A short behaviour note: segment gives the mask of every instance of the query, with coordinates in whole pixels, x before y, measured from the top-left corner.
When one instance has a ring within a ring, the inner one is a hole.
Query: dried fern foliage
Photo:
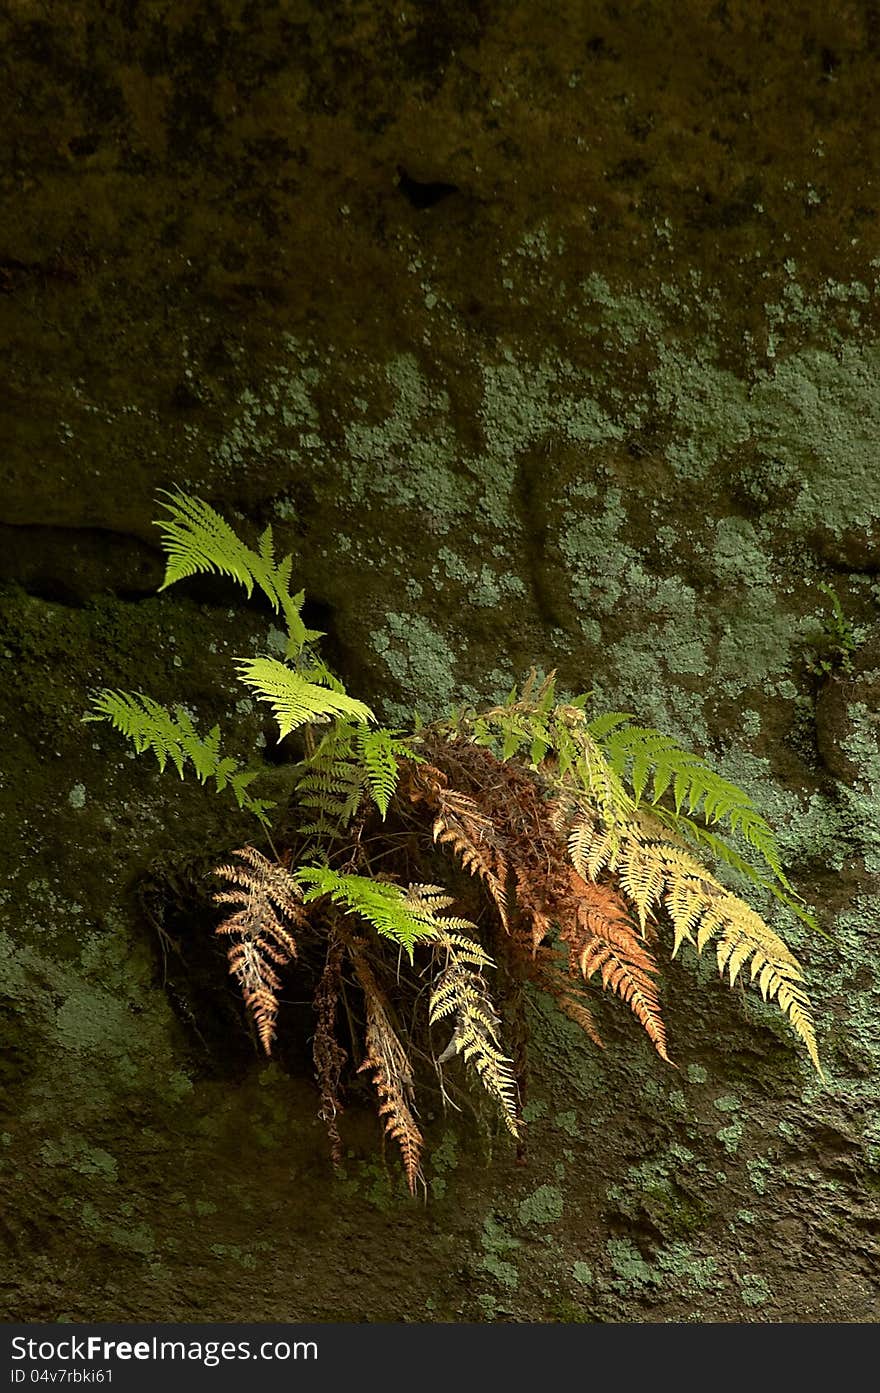
[[[774,895],[787,912],[814,923],[785,876],[771,830],[743,792],[660,732],[636,724],[628,713],[588,714],[587,698],[559,699],[552,676],[539,681],[535,673],[500,706],[463,710],[410,732],[388,729],[325,667],[301,618],[302,593],[290,593],[291,559],[275,562],[270,528],[252,550],[207,503],[178,492],[168,496],[162,530],[169,559],[165,585],[201,571],[217,571],[264,595],[287,627],[286,659],[252,657],[237,663],[242,682],[272,709],[282,739],[298,741],[293,827],[279,853],[270,836],[272,806],[247,791],[259,773],[222,754],[219,728],[202,738],[182,707],[172,713],[142,694],[102,690],[86,719],[108,720],[142,751],[232,792],[240,808],[257,819],[267,850],[246,844],[217,867],[218,934],[228,940],[229,962],[263,1051],[272,1050],[287,974],[308,968],[314,988],[314,1066],[333,1161],[341,1161],[343,1095],[362,1072],[370,1078],[385,1136],[398,1149],[409,1189],[419,1186],[424,1145],[417,1103],[424,1089],[459,1107],[468,1077],[520,1145],[528,1041],[522,986],[531,982],[601,1046],[593,1006],[602,991],[626,1005],[662,1060],[670,1060],[661,1004],[660,960],[667,954],[711,952],[730,985],[747,978],[785,1017],[816,1069],[822,1072],[802,967],[778,934],[719,877],[723,866]],[[443,866],[471,914],[460,913],[448,886],[435,883]]]

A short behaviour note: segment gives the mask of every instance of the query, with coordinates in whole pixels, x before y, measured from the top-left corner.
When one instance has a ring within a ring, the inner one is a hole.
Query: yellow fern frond
[[[699,927],[695,945],[699,953],[711,940],[716,939],[716,955],[720,973],[728,972],[731,986],[746,963],[750,965],[751,981],[756,982],[764,1000],[775,1000],[806,1048],[819,1074],[823,1077],[808,996],[802,985],[804,975],[800,964],[779,936],[743,901],[730,892],[720,891],[707,903]]]
[[[498,1033],[500,1022],[481,973],[464,965],[453,952],[453,960],[436,979],[431,993],[429,1013],[430,1024],[435,1024],[450,1015],[454,1018],[453,1036],[438,1060],[439,1065],[459,1053],[475,1068],[483,1087],[500,1103],[505,1124],[512,1135],[519,1136],[518,1093],[512,1064],[499,1048]],[[447,952],[453,951],[452,944],[446,943]]]
[[[644,844],[629,838],[620,857],[619,874],[621,888],[635,906],[641,930],[645,930],[647,918],[654,906],[659,903],[667,882],[667,870],[665,862],[655,843]]]
[[[594,862],[596,847],[598,842],[596,819],[588,812],[580,812],[568,833],[568,849],[573,866],[584,879],[595,879],[591,866]],[[611,849],[610,842],[607,846],[606,860]],[[602,868],[599,864],[595,874]]]

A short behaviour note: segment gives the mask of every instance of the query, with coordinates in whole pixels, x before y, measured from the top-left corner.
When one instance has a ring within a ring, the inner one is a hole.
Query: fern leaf
[[[444,931],[439,941],[447,950],[447,962],[453,961],[465,964],[480,970],[494,967],[495,963],[479,942],[460,932]],[[468,921],[458,921],[446,920],[447,923],[465,923]]]
[[[265,565],[240,539],[224,518],[202,499],[190,496],[179,490],[160,490],[169,501],[162,504],[170,516],[154,521],[162,535],[164,549],[168,557],[165,576],[160,590],[198,573],[210,572],[223,574],[237,581],[251,595],[255,579],[253,558],[265,569]],[[278,596],[274,592],[268,595],[275,608],[278,604]]]
[[[669,867],[667,843],[644,842],[635,838],[629,838],[625,843],[619,860],[618,871],[621,888],[635,906],[640,926],[644,934],[648,916],[661,899],[666,886]]]
[[[326,895],[336,904],[373,926],[381,936],[392,940],[402,946],[412,961],[415,942],[436,937],[442,924],[430,902],[419,898],[412,890],[405,891],[398,885],[364,876],[341,873],[327,867],[302,866],[294,874],[299,884],[306,887],[303,898],[309,903]]]
[[[183,779],[187,760],[191,762],[201,784],[213,777],[217,793],[231,786],[239,807],[252,813],[264,825],[268,824],[268,809],[276,805],[270,801],[254,799],[246,791],[249,783],[258,776],[258,771],[242,771],[234,759],[220,754],[220,730],[216,725],[206,737],[199,737],[192,720],[181,706],[173,712],[143,693],[103,689],[94,696],[91,709],[82,717],[84,721],[107,720],[132,742],[138,755],[153,750],[162,772],[169,760]]]
[[[661,1058],[668,1062],[665,1027],[662,1019],[655,980],[657,969],[655,962],[632,928],[622,901],[610,887],[589,883],[572,871],[573,913],[569,922],[563,926],[560,937],[567,945],[572,959],[586,982],[596,971],[600,974],[603,988],[619,995],[629,1006],[645,1030]]]
[[[306,628],[301,617],[304,592],[292,595],[289,588],[292,569],[292,556],[286,555],[279,564],[275,562],[271,527],[266,527],[255,552],[242,541],[222,516],[203,500],[177,490],[159,490],[168,501],[160,503],[169,515],[155,522],[163,537],[163,549],[168,556],[165,577],[160,590],[195,574],[208,572],[226,575],[241,584],[250,596],[256,583],[274,608],[283,612],[288,631],[286,658],[294,657],[321,635]]]
[[[238,660],[237,666],[240,678],[262,700],[271,705],[280,730],[279,741],[294,730],[306,724],[328,722],[336,717],[366,723],[376,719],[368,706],[342,692],[334,691],[309,681],[277,659],[261,657]]]
[[[595,872],[591,863],[597,840],[595,818],[590,812],[580,810],[569,832],[568,841],[569,854],[573,865],[580,875],[587,879],[594,879],[601,866],[596,866]]]
[[[505,1123],[512,1135],[519,1136],[518,1095],[512,1063],[501,1051],[498,1038],[500,1022],[481,971],[467,965],[474,960],[468,950],[460,952],[455,942],[445,935],[441,942],[446,952],[447,963],[432,985],[428,1018],[432,1025],[449,1016],[453,1016],[454,1026],[452,1038],[438,1060],[439,1065],[459,1052],[476,1072],[483,1086],[500,1104]]]
[[[438,788],[435,794],[435,806],[439,809],[433,825],[433,836],[435,841],[449,845],[469,873],[482,879],[495,905],[505,931],[509,931],[506,885],[507,863],[500,847],[497,833],[490,819],[481,813],[474,800],[467,795],[445,788]]]
[[[414,1084],[410,1060],[391,1023],[387,1004],[362,954],[358,953],[354,960],[355,969],[364,994],[366,1009],[366,1055],[358,1071],[373,1070],[373,1082],[380,1099],[379,1114],[384,1120],[385,1131],[399,1144],[410,1193],[415,1193],[416,1184],[421,1177],[420,1162],[423,1140],[414,1116]]]
[[[265,1052],[269,1056],[275,1031],[281,982],[276,969],[297,957],[296,942],[288,925],[304,923],[301,889],[281,864],[271,862],[253,847],[247,846],[233,853],[238,861],[216,867],[215,874],[230,887],[214,893],[214,903],[236,907],[217,926],[216,933],[236,938],[228,951],[230,970],[238,979],[246,1006],[252,1016]]]
[[[625,723],[630,722],[633,718],[631,713],[607,712],[595,717],[587,723],[587,730],[595,741],[602,742],[609,733]]]
[[[570,992],[553,993],[559,1007],[574,1023],[578,1025],[599,1048],[604,1048],[604,1044],[599,1033],[592,1013],[582,1000]]]
[[[643,797],[649,774],[653,771],[653,789],[650,801],[657,805],[671,785],[676,815],[689,822],[697,812],[706,825],[724,821],[759,853],[777,881],[792,895],[792,888],[783,871],[779,852],[770,826],[757,810],[744,790],[712,771],[701,758],[680,748],[674,740],[648,727],[618,724],[604,733],[600,742],[613,768],[622,776],[628,769],[637,802]]]
[[[764,1000],[775,1000],[806,1048],[819,1075],[823,1078],[809,1000],[803,986],[803,972],[797,960],[782,940],[749,906],[730,892],[720,890],[705,906],[695,941],[696,951],[701,952],[711,940],[716,939],[716,953],[719,969],[723,973],[727,971],[732,986],[741,968],[750,964],[752,981],[757,983]]]
[[[401,732],[383,727],[368,730],[362,726],[355,732],[355,746],[364,770],[366,785],[384,820],[397,786],[399,771],[399,760],[404,758],[417,761],[421,758],[401,737]]]

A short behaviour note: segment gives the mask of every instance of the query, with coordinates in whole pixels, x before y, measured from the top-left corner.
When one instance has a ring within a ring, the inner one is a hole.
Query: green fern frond
[[[264,825],[268,825],[267,810],[276,805],[272,802],[251,798],[246,788],[259,775],[257,770],[243,770],[234,758],[220,755],[220,728],[216,724],[205,737],[199,737],[189,714],[179,705],[173,712],[145,694],[104,689],[95,695],[90,711],[83,717],[84,721],[107,720],[127,738],[131,740],[138,755],[153,750],[162,771],[170,760],[183,779],[187,760],[191,763],[201,784],[213,777],[217,793],[229,786],[240,808],[250,812]]]
[[[619,726],[634,719],[632,713],[612,712],[605,712],[587,722],[587,729],[594,740],[602,742],[608,734]]]
[[[304,810],[316,819],[315,823],[300,827],[300,831],[334,840],[347,827],[359,808],[365,793],[364,773],[360,763],[351,757],[355,728],[344,721],[337,721],[328,729],[303,767],[304,771],[296,785],[298,801]]]
[[[373,713],[365,704],[340,692],[315,683],[274,658],[259,657],[238,660],[237,667],[240,680],[272,707],[280,732],[279,741],[302,725],[323,723],[339,717],[365,723],[375,720]]]
[[[259,540],[257,552],[248,547],[219,513],[203,500],[177,490],[159,490],[169,501],[161,503],[169,516],[154,521],[163,536],[163,549],[168,557],[165,576],[160,590],[195,574],[208,572],[226,575],[241,584],[250,596],[256,583],[276,611],[280,609],[284,615],[288,630],[287,657],[293,657],[322,635],[306,628],[300,615],[305,593],[290,594],[292,558],[289,554],[276,564],[271,526],[266,528]]]
[[[617,775],[630,781],[637,804],[643,800],[656,807],[667,792],[671,790],[677,818],[691,831],[697,824],[692,821],[696,813],[706,826],[723,821],[759,854],[778,882],[793,896],[792,888],[782,869],[780,854],[770,826],[757,810],[746,792],[710,769],[701,758],[684,750],[671,738],[654,729],[618,722],[599,737],[604,754]],[[721,852],[722,858],[734,864],[729,855]],[[647,793],[649,778],[653,787]]]
[[[402,732],[382,727],[370,730],[362,726],[355,731],[355,749],[362,766],[367,788],[384,819],[397,786],[400,758],[420,762],[421,758],[401,736]]]
[[[293,876],[304,888],[304,902],[310,903],[326,895],[336,904],[343,906],[347,913],[354,914],[373,926],[381,936],[391,939],[403,947],[412,962],[413,946],[419,941],[435,938],[442,926],[429,902],[424,902],[398,885],[355,874],[345,874],[326,867],[300,866]]]
[[[304,766],[304,771],[296,784],[299,804],[317,820],[299,829],[302,832],[324,835],[334,840],[345,830],[366,798],[372,798],[384,818],[397,785],[400,758],[421,764],[423,758],[400,737],[400,732],[381,727],[373,729],[339,720],[325,734]]]

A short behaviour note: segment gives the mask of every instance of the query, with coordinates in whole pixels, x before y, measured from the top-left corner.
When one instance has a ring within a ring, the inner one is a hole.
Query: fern
[[[322,738],[305,763],[297,782],[297,798],[310,820],[300,824],[300,833],[311,834],[317,840],[311,845],[317,848],[322,839],[334,840],[342,836],[366,800],[371,800],[384,820],[397,787],[401,761],[420,762],[421,758],[409,743],[399,738],[401,733],[384,727],[353,726],[338,719]]]
[[[380,727],[368,730],[360,727],[355,733],[355,748],[362,767],[365,784],[384,821],[396,789],[402,759],[419,762],[421,757],[416,753],[409,742],[401,738],[403,732]]]
[[[173,713],[145,694],[103,689],[94,696],[91,710],[83,717],[84,721],[107,720],[131,741],[138,754],[153,750],[162,772],[169,759],[183,779],[187,760],[191,763],[200,783],[213,777],[217,793],[230,787],[240,808],[252,813],[264,826],[269,824],[268,810],[276,805],[272,802],[252,798],[247,791],[249,784],[258,777],[258,771],[242,769],[230,756],[220,756],[220,728],[216,724],[206,737],[199,737],[189,714],[180,706]]]
[[[491,896],[504,928],[509,930],[506,883],[508,868],[502,845],[490,820],[467,794],[449,789],[445,775],[427,763],[423,770],[412,772],[408,795],[413,801],[424,802],[436,812],[431,831],[435,841],[450,846],[468,871],[482,880]]]
[[[578,968],[586,982],[596,971],[600,974],[603,988],[619,995],[629,1006],[645,1030],[661,1058],[668,1062],[665,1027],[661,1015],[656,983],[657,965],[631,925],[624,900],[609,887],[588,884],[575,871],[572,880],[575,902],[571,922],[564,927],[560,937],[568,945],[573,969]]]
[[[612,876],[634,909],[643,934],[649,919],[665,911],[673,922],[675,954],[686,938],[700,951],[711,938],[717,937],[720,967],[743,953],[765,998],[774,998],[820,1069],[813,1024],[798,965],[781,940],[743,901],[720,885],[680,844],[655,836],[642,810],[649,775],[653,774],[653,793],[645,801],[656,824],[711,845],[722,860],[750,871],[752,879],[769,888],[787,905],[794,904],[771,830],[744,793],[656,731],[631,725],[627,713],[608,713],[591,723],[586,718],[583,699],[549,706],[554,694],[552,674],[538,688],[532,673],[520,694],[514,689],[505,705],[478,714],[460,713],[449,731],[455,740],[467,735],[476,743],[494,750],[502,764],[535,739],[546,748],[536,772],[544,770],[554,796],[554,822],[565,830],[570,860],[583,881],[596,883],[601,875]],[[698,812],[709,822],[724,818],[760,853],[777,881],[763,877],[716,834],[700,827],[690,814]],[[656,1001],[645,1007],[643,1022],[665,1055]],[[533,914],[533,951],[551,927],[548,918]],[[671,786],[675,808],[665,808],[659,803]],[[641,994],[632,989],[631,1000],[646,1001],[644,981]],[[616,989],[618,979],[607,977],[604,984]]]
[[[233,936],[236,940],[229,949],[230,971],[237,976],[245,1003],[254,1020],[260,1040],[267,1055],[271,1053],[281,982],[276,969],[297,958],[296,944],[288,925],[304,921],[300,903],[303,894],[296,882],[283,867],[270,861],[250,846],[236,851],[237,862],[218,866],[214,873],[230,887],[214,893],[214,903],[237,907],[216,927],[217,934]]]
[[[437,918],[438,905],[436,897],[422,891],[432,891],[435,887],[410,886],[407,891],[395,884],[356,874],[344,874],[326,867],[299,867],[295,875],[296,880],[305,888],[304,901],[310,903],[324,896],[374,927],[381,936],[392,940],[404,948],[411,962],[415,944],[421,940],[434,938],[441,931],[466,925],[469,921]]]
[[[163,546],[168,558],[162,590],[174,583],[199,573],[210,572],[227,575],[243,586],[250,598],[255,584],[262,590],[276,612],[281,609],[288,627],[287,657],[295,657],[309,644],[322,636],[319,632],[306,629],[301,617],[304,592],[292,595],[289,589],[293,559],[289,554],[279,563],[275,563],[272,529],[267,527],[261,537],[256,552],[244,544],[222,516],[203,500],[178,490],[161,490],[168,500],[162,504],[169,516],[155,521],[163,536]]]
[[[681,824],[689,829],[694,825],[690,820],[697,811],[706,825],[724,821],[758,852],[776,879],[789,892],[791,887],[782,870],[779,852],[770,826],[757,811],[746,793],[736,785],[716,774],[700,758],[681,749],[675,741],[650,728],[619,723],[599,738],[602,750],[611,767],[620,775],[628,774],[636,802],[641,802],[650,776],[654,785],[647,801],[656,806],[671,788],[677,817],[686,807],[687,821]]]
[[[513,1065],[500,1048],[498,1033],[501,1023],[495,1010],[481,971],[474,968],[467,948],[446,939],[444,945],[447,962],[432,986],[428,1018],[432,1026],[451,1015],[454,1024],[453,1035],[448,1045],[438,1058],[438,1066],[459,1053],[474,1068],[483,1086],[499,1103],[505,1124],[513,1136],[519,1136],[518,1093]]]
[[[296,782],[297,800],[307,819],[299,822],[299,834],[312,838],[303,850],[306,857],[343,836],[361,806],[366,794],[364,769],[353,753],[355,732],[352,726],[340,719],[329,727],[302,766]]]
[[[556,702],[553,673],[539,685],[533,669],[520,692],[514,687],[503,707],[492,708],[470,719],[473,740],[494,749],[502,760],[517,755],[528,746],[533,765],[552,765],[559,791],[577,789],[588,795],[582,834],[590,837],[595,869],[615,861],[622,831],[643,804],[664,817],[669,827],[704,846],[771,894],[815,930],[816,918],[804,908],[784,872],[773,831],[742,788],[716,774],[700,757],[684,750],[673,739],[652,728],[634,725],[631,713],[607,712],[588,720],[585,710],[587,694],[568,702]],[[763,874],[711,827],[722,822],[759,856],[771,874]],[[597,811],[604,827],[600,843],[592,836]],[[672,809],[661,801],[669,795]],[[458,723],[468,724],[466,714]]]
[[[388,1005],[362,953],[357,951],[354,956],[355,970],[364,992],[367,1019],[365,1036],[366,1054],[359,1071],[372,1069],[374,1083],[380,1098],[379,1115],[385,1119],[385,1129],[399,1144],[410,1193],[414,1193],[418,1181],[421,1177],[420,1160],[424,1140],[414,1116],[414,1082],[410,1058],[392,1025]]]
[[[375,719],[369,707],[344,693],[313,682],[276,659],[263,657],[238,660],[237,668],[240,680],[271,706],[279,727],[279,741],[301,726],[324,723],[339,718],[370,723]]]
[[[277,1025],[283,970],[315,970],[314,1066],[334,1165],[344,1155],[339,1125],[349,1055],[371,1074],[385,1131],[398,1144],[410,1191],[419,1184],[424,1143],[416,1108],[419,1069],[433,1059],[447,1100],[445,1066],[458,1055],[496,1104],[508,1133],[520,1137],[528,1028],[521,986],[532,981],[598,1045],[602,1044],[591,1007],[598,989],[626,1004],[664,1062],[669,1058],[660,995],[660,952],[668,935],[673,960],[687,943],[698,955],[713,949],[719,971],[732,986],[746,976],[782,1013],[822,1075],[804,971],[781,937],[702,863],[705,855],[772,893],[804,922],[815,924],[786,877],[772,831],[746,794],[672,739],[621,712],[589,713],[589,694],[560,697],[554,676],[534,671],[497,706],[463,708],[444,721],[417,722],[412,733],[380,725],[370,707],[353,697],[315,651],[319,634],[303,625],[303,592],[291,592],[292,558],[276,560],[271,528],[250,548],[211,506],[178,490],[166,494],[160,529],[168,562],[163,587],[202,572],[226,576],[282,613],[288,629],[285,662],[265,655],[236,660],[243,687],[272,709],[282,740],[293,737],[300,760],[291,772],[295,800],[280,854],[245,846],[216,869],[223,886],[213,898],[225,911],[217,932],[229,939],[229,959],[264,1052],[270,1053]],[[222,753],[219,726],[202,736],[184,707],[169,709],[141,692],[98,691],[84,720],[107,721],[143,753],[232,795],[268,832],[270,804],[248,792],[258,772]],[[443,856],[468,873],[473,919],[457,912],[451,894],[434,880]],[[499,961],[505,1024],[488,985]],[[430,1033],[443,1025],[452,1034],[435,1057]],[[336,1035],[340,1016],[347,1029],[347,1049]]]

